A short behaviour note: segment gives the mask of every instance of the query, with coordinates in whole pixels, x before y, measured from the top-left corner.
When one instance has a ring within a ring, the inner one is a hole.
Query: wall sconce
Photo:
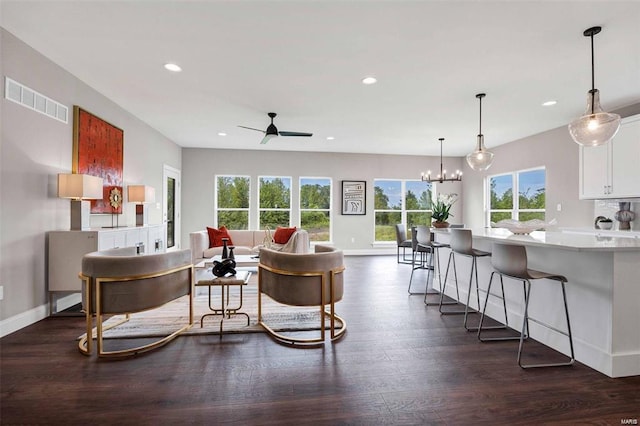
[[[128,191],[128,201],[136,203],[136,226],[143,226],[148,224],[148,210],[144,208],[144,203],[151,203],[155,202],[155,190],[153,187],[144,185],[129,185],[127,189]]]
[[[103,179],[99,177],[82,174],[58,174],[58,198],[71,198],[71,207],[70,230],[84,230],[90,228],[90,199],[103,199]]]

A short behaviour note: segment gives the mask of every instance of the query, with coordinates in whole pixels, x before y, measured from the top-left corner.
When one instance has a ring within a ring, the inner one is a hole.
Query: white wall
[[[48,297],[46,285],[46,231],[69,229],[70,201],[57,198],[57,173],[70,173],[72,165],[72,117],[73,105],[78,105],[124,130],[124,184],[143,183],[156,187],[157,202],[162,202],[162,171],[165,163],[177,168],[181,167],[181,149],[171,141],[4,30],[0,29],[2,60],[2,87],[7,76],[69,107],[70,121],[65,124],[5,99],[3,90],[0,113],[2,132],[0,155],[0,285],[4,286],[4,300],[0,301],[0,320],[33,311],[44,312]],[[126,205],[120,224],[135,224],[133,205]],[[92,226],[108,225],[111,221],[110,215],[93,215]],[[161,223],[161,210],[151,206],[150,223]]]

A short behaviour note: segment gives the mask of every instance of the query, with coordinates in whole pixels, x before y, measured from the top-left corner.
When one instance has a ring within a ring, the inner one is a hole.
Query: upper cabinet
[[[640,197],[640,114],[623,119],[620,129],[614,139],[605,145],[596,147],[580,147],[580,199],[631,198]]]

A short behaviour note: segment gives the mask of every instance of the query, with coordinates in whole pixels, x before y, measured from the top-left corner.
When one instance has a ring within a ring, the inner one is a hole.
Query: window
[[[546,173],[544,168],[539,168],[492,176],[487,179],[488,203],[488,219],[489,223],[507,219],[513,219],[523,221],[534,219],[545,220],[545,189]],[[517,195],[513,189],[517,187]]]
[[[215,207],[218,227],[225,226],[229,229],[241,230],[245,230],[249,229],[249,213],[250,177],[246,176],[216,176],[216,188]]]
[[[311,241],[331,241],[331,206],[332,182],[330,178],[322,178],[300,177],[300,220],[301,228],[307,230]]]
[[[387,180],[375,179],[374,184],[375,241],[396,241],[395,225],[401,223],[406,225],[406,229],[410,230],[412,226],[431,223],[431,211],[432,185],[427,182],[411,180]]]
[[[267,227],[274,230],[277,226],[290,227],[291,209],[291,177],[259,177],[259,225],[258,229],[266,229]]]

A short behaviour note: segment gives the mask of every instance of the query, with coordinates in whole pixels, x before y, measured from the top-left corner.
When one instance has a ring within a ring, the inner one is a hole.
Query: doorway
[[[163,207],[163,220],[165,224],[166,234],[166,247],[167,251],[178,250],[181,246],[180,240],[181,236],[180,231],[180,221],[181,215],[180,211],[181,201],[181,171],[168,165],[164,165],[163,170],[163,192],[165,201]]]

